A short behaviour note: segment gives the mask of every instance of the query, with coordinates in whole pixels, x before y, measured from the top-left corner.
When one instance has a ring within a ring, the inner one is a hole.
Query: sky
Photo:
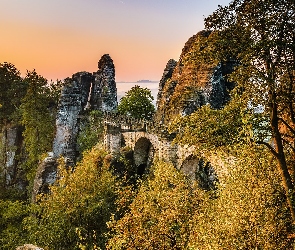
[[[220,5],[226,6],[231,0],[85,0],[0,0],[0,62],[12,62],[25,76],[26,70],[36,69],[37,73],[50,80],[63,79],[79,71],[85,71],[92,72],[97,71],[97,62],[103,54],[110,54],[115,64],[117,82],[134,82],[141,79],[148,79],[154,81],[160,80],[167,62],[171,58],[178,60],[182,49],[186,41],[193,35],[204,28],[203,22],[204,18],[209,15]]]

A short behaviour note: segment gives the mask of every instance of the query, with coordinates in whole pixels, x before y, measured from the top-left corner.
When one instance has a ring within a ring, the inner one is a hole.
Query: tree
[[[0,241],[1,249],[5,250],[16,249],[16,247],[26,243],[27,236],[22,223],[23,219],[27,216],[29,216],[29,206],[25,203],[20,201],[2,200],[0,198]]]
[[[118,112],[125,115],[130,116],[137,119],[151,119],[153,115],[155,112],[155,108],[152,102],[153,101],[153,97],[150,90],[146,88],[141,88],[140,86],[136,85],[129,90],[124,97],[122,97],[118,106]]]
[[[153,172],[146,181],[143,181],[133,201],[124,216],[118,220],[114,220],[109,223],[110,229],[113,234],[107,245],[107,249],[188,249],[188,243],[192,222],[191,218],[194,213],[198,211],[200,204],[202,200],[202,196],[197,189],[193,189],[186,177],[171,164],[161,162],[153,166]]]
[[[4,62],[0,64],[0,105],[1,109],[0,116],[0,126],[2,126],[18,117],[17,113],[22,99],[26,92],[27,85],[22,79],[19,71],[13,64]]]
[[[20,135],[22,131],[22,127],[20,125],[20,110],[21,100],[24,96],[27,88],[27,84],[23,80],[20,75],[20,73],[13,64],[4,62],[6,63],[0,63],[0,135],[1,139],[0,148],[0,184],[3,190],[2,190],[1,194],[6,193],[8,186],[12,186],[16,175],[11,176],[12,164],[15,169],[19,158],[13,155],[17,152],[15,151],[21,152],[20,147],[18,148],[11,144],[14,144],[13,139],[8,137],[12,134],[8,131],[16,131],[17,135]]]
[[[292,217],[295,222],[294,176],[295,170],[294,160],[295,156],[295,104],[294,100],[295,94],[295,1],[283,0],[235,0],[225,7],[221,6],[211,15],[205,19],[205,27],[213,31],[203,48],[201,59],[223,63],[229,60],[236,60],[238,65],[229,78],[237,84],[232,94],[233,99],[229,105],[236,106],[239,116],[228,115],[215,121],[215,124],[219,123],[236,124],[236,120],[240,119],[243,131],[247,130],[247,140],[252,140],[267,147],[277,161],[279,170]],[[212,118],[206,125],[212,136],[217,133],[222,133],[226,136],[226,130],[216,130],[213,126]],[[197,133],[195,137],[200,142],[201,135]],[[181,128],[182,131],[189,132],[185,128]],[[196,124],[195,131],[199,128]],[[243,136],[239,135],[240,141]],[[230,136],[229,141],[232,141]],[[261,107],[259,111],[256,110]]]
[[[293,240],[290,236],[291,217],[289,215],[288,207],[285,196],[282,195],[284,191],[280,182],[279,173],[276,168],[276,164],[270,152],[263,146],[252,143],[241,147],[238,155],[234,157],[230,154],[221,151],[217,149],[212,151],[211,163],[215,168],[219,176],[219,182],[214,199],[210,198],[205,199],[198,209],[198,213],[192,214],[193,227],[190,232],[189,249],[267,249],[271,250],[284,249],[292,249]]]
[[[24,138],[25,148],[28,154],[28,159],[26,163],[27,167],[27,178],[32,181],[35,175],[35,171],[37,167],[38,161],[43,153],[50,151],[52,144],[54,134],[55,122],[55,114],[50,111],[51,100],[51,92],[47,80],[43,77],[37,74],[35,70],[34,71],[28,72],[24,80],[28,86],[27,92],[22,101],[21,107],[22,117],[21,121],[25,128],[23,134]]]
[[[24,223],[30,237],[30,241],[37,245],[54,249],[103,249],[106,240],[107,222],[110,220],[111,214],[116,212],[116,208],[115,204],[117,184],[116,180],[105,161],[106,152],[100,146],[96,146],[91,150],[84,153],[83,160],[77,164],[74,170],[66,168],[62,160],[59,169],[59,178],[55,184],[50,188],[50,193],[41,197],[35,211],[37,216],[28,217]]]

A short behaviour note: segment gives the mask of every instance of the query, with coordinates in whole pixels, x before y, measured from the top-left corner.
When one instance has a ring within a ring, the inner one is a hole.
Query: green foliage
[[[26,170],[28,179],[32,181],[35,176],[35,170],[36,170],[38,161],[43,153],[50,151],[52,144],[54,134],[55,122],[55,114],[51,113],[49,108],[52,100],[51,92],[46,79],[36,73],[36,71],[28,72],[23,81],[29,86],[26,94],[22,101],[21,108],[22,114],[22,118],[21,122],[25,129],[23,133],[24,138],[25,148],[28,154],[28,159],[26,163]]]
[[[111,237],[107,245],[107,249],[291,249],[293,243],[289,238],[291,222],[286,202],[275,165],[270,154],[261,148],[254,145],[252,147],[246,146],[240,149],[239,157],[233,157],[227,154],[216,151],[212,153],[211,160],[219,175],[220,183],[216,192],[213,196],[208,192],[199,189],[197,183],[189,182],[184,175],[172,166],[166,163],[159,163],[154,166],[153,171],[147,180],[142,182],[131,203],[121,219],[113,219],[109,224],[111,232]]]
[[[281,184],[276,165],[271,156],[265,149],[252,145],[240,149],[238,156],[234,157],[224,154],[219,154],[218,158],[223,158],[223,166],[216,170],[219,174],[220,184],[217,192],[217,198],[205,200],[199,211],[194,217],[195,224],[190,236],[190,245],[191,249],[292,249],[292,242],[288,237],[290,230],[291,223],[288,208]],[[215,166],[219,163],[215,162]]]
[[[138,119],[151,119],[153,115],[155,112],[155,108],[152,102],[153,101],[153,97],[150,90],[146,88],[141,88],[140,86],[136,85],[129,90],[124,97],[122,97],[118,106],[118,112],[121,114],[127,115]]]
[[[224,148],[226,151],[233,147],[244,144],[251,139],[252,123],[248,124],[248,119],[252,114],[251,110],[243,108],[239,103],[238,99],[234,99],[221,110],[214,110],[208,105],[203,106],[199,109],[189,116],[179,117],[175,119],[169,128],[170,132],[176,132],[177,134],[175,141],[181,144],[194,145],[201,149],[210,151],[219,148]]]
[[[159,163],[154,166],[154,171],[148,180],[142,183],[135,197],[128,210],[121,219],[108,223],[114,234],[108,243],[107,249],[187,249],[188,240],[191,227],[191,215],[199,208],[199,204],[201,199],[191,187],[183,174],[182,174],[171,165],[166,163]]]
[[[98,141],[101,130],[101,115],[92,111],[90,120],[86,124],[79,139],[81,150],[86,150],[83,159],[74,169],[68,169],[61,160],[58,180],[50,189],[50,194],[41,196],[37,204],[27,206],[24,202],[8,200],[2,192],[0,203],[0,249],[11,249],[28,242],[51,249],[243,249],[294,249],[292,225],[294,221],[294,160],[295,123],[294,100],[295,49],[294,40],[294,1],[284,0],[233,0],[228,7],[221,7],[206,19],[206,27],[213,30],[208,37],[199,40],[185,58],[185,64],[207,62],[212,65],[234,59],[238,64],[230,79],[236,82],[236,87],[232,94],[232,101],[221,110],[214,110],[205,105],[189,116],[176,118],[169,131],[178,133],[176,142],[194,146],[199,154],[206,158],[216,170],[219,182],[218,189],[211,192],[198,189],[198,185],[189,180],[170,164],[161,162],[152,167],[150,175],[135,186],[129,185],[128,178],[133,173],[132,159],[120,156],[115,160],[98,146],[87,152]],[[54,129],[54,109],[58,95],[58,89],[49,87],[46,80],[35,72],[28,72],[23,82],[18,71],[12,64],[0,64],[0,124],[18,120],[21,98],[22,123],[25,128],[24,136],[28,156],[27,169],[31,180],[41,155],[50,148]],[[118,112],[136,118],[150,119],[155,111],[152,102],[153,98],[149,90],[135,86],[122,98]],[[189,96],[199,89],[184,87],[178,91],[174,101],[178,103],[182,94]],[[264,108],[260,112],[253,112],[260,104]],[[256,144],[266,145],[268,151]],[[283,181],[283,188],[280,182],[280,176]]]
[[[230,144],[234,141],[239,142],[245,140],[241,135],[245,130],[249,141],[253,139],[256,143],[265,145],[276,159],[281,175],[282,183],[284,187],[292,217],[295,222],[295,213],[294,162],[295,150],[294,146],[295,136],[295,105],[294,101],[295,91],[294,85],[295,73],[294,67],[295,49],[294,37],[295,21],[293,13],[295,6],[294,1],[284,0],[235,0],[225,7],[220,6],[214,13],[205,19],[205,26],[213,32],[203,44],[203,50],[196,51],[195,55],[197,59],[208,63],[217,62],[224,63],[233,60],[237,63],[236,70],[227,78],[236,83],[235,89],[232,94],[240,97],[239,103],[240,109],[246,115],[232,117],[227,113],[223,119],[221,115],[227,111],[205,111],[209,114],[215,115],[220,119],[212,123],[209,118],[209,134],[216,137],[217,147],[222,138],[218,136],[219,132],[225,136],[223,144]],[[202,142],[202,134],[191,130],[193,137],[192,141]],[[260,112],[253,113],[245,111],[251,107],[261,107]],[[242,133],[236,134],[239,123]],[[196,121],[197,115],[193,115],[191,120]],[[203,129],[206,139],[207,131]],[[186,128],[187,137],[189,129]],[[230,103],[229,107],[235,105]],[[229,126],[232,121],[233,126]]]
[[[63,163],[60,165],[59,174],[59,180],[50,189],[50,194],[42,196],[36,210],[37,216],[28,217],[25,223],[30,236],[30,241],[35,243],[40,246],[46,246],[52,249],[77,249],[85,247],[85,249],[95,249],[95,246],[99,247],[103,247],[106,239],[105,234],[107,230],[106,222],[110,220],[111,214],[115,212],[116,182],[104,161],[106,153],[100,147],[96,147],[89,151],[85,152],[83,159],[72,172],[69,168],[67,171]]]
[[[86,118],[82,121],[83,125],[78,137],[77,142],[79,149],[80,153],[82,153],[87,150],[89,150],[102,140],[103,136],[103,113],[100,111],[96,110],[92,110],[89,114],[90,115],[84,114]]]
[[[178,170],[169,164],[161,162],[152,167],[150,176],[138,184],[138,191],[130,186],[124,185],[110,173],[110,162],[104,151],[97,147],[85,153],[83,161],[79,163],[75,170],[66,169],[62,160],[60,167],[60,178],[55,185],[51,187],[51,194],[41,196],[39,203],[31,206],[30,211],[23,203],[15,202],[0,202],[1,225],[2,233],[0,239],[6,248],[28,242],[50,249],[191,249],[291,249],[292,245],[289,230],[291,223],[283,190],[278,180],[278,174],[270,154],[258,146],[253,145],[239,148],[239,153],[236,158],[217,150],[213,152],[210,159],[219,176],[220,183],[214,196],[209,192],[199,189],[197,184],[190,181]],[[23,217],[29,213],[35,214],[25,218],[22,223]]]
[[[25,174],[32,181],[37,166],[37,162],[42,154],[50,149],[53,136],[57,103],[60,93],[62,83],[58,81],[49,85],[46,79],[38,75],[35,71],[29,72],[25,78],[21,78],[20,73],[11,63],[0,64],[0,102],[2,106],[0,114],[0,125],[2,142],[0,146],[0,182],[3,189],[0,196],[13,199],[17,197],[24,199],[24,192],[20,191],[17,195],[17,188],[13,186],[18,180],[27,181]],[[10,129],[15,130],[17,134],[16,141],[11,141],[9,134]],[[8,166],[7,163],[11,155],[14,155],[14,166]],[[7,172],[15,172],[11,177],[11,181],[7,181]],[[19,134],[24,130],[23,137]],[[26,145],[23,145],[23,138]]]
[[[0,115],[0,128],[7,123],[13,121],[16,123],[18,121],[19,113],[19,108],[21,100],[26,92],[27,85],[22,79],[19,72],[13,64],[4,62],[6,63],[0,63],[0,106],[1,110]]]
[[[1,249],[5,250],[9,250],[14,249],[18,246],[26,243],[26,234],[22,225],[22,221],[29,213],[29,206],[23,202],[17,201],[14,202],[7,200],[8,201],[0,200],[0,241]]]

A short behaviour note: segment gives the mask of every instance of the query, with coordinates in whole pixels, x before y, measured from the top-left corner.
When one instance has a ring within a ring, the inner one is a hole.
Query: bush
[[[25,222],[26,227],[29,232],[31,243],[51,249],[77,249],[84,247],[87,249],[95,249],[95,247],[103,247],[106,241],[105,234],[107,230],[106,222],[110,220],[111,214],[115,212],[116,181],[109,170],[104,163],[104,158],[106,154],[101,148],[95,146],[91,151],[87,151],[84,155],[83,159],[77,166],[73,172],[61,163],[59,172],[60,178],[50,189],[50,194],[44,196],[40,198],[40,203],[36,207],[36,216],[28,217]]]

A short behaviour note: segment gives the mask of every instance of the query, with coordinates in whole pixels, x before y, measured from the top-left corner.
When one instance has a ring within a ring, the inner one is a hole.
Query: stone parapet
[[[109,130],[111,127],[115,127],[120,128],[120,132],[125,132],[140,131],[155,134],[161,137],[174,139],[174,135],[169,133],[168,130],[168,126],[159,123],[154,120],[136,119],[132,117],[127,116],[112,112],[104,112],[104,123],[109,126]]]

